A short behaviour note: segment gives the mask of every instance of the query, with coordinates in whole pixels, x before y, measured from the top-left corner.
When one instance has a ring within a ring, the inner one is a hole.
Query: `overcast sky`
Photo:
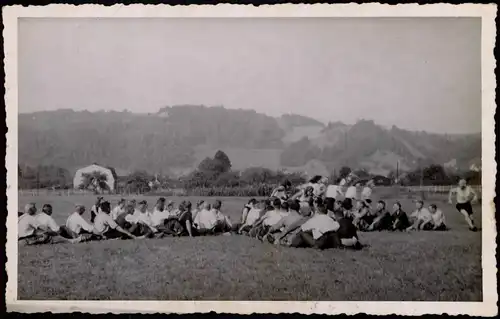
[[[336,120],[351,124],[362,117],[386,126],[395,125],[405,129],[453,133],[479,132],[481,125],[480,20],[472,18],[428,18],[384,19],[378,18],[214,19],[200,19],[22,19],[19,23],[19,112],[28,112],[69,108],[80,110],[129,110],[133,112],[156,112],[161,106],[181,104],[223,105],[227,108],[253,109],[274,116],[289,113],[308,115],[326,122]]]

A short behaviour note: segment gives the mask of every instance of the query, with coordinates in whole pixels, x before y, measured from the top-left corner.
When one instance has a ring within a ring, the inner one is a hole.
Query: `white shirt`
[[[151,222],[153,226],[157,226],[161,224],[167,219],[173,216],[175,216],[175,213],[167,210],[159,211],[159,210],[155,208],[152,213],[150,217]]]
[[[26,213],[25,213],[18,218],[18,238],[20,238],[29,236],[33,235],[35,231],[39,226],[39,225],[35,217]]]
[[[455,188],[451,191],[456,193],[456,197],[457,203],[461,203],[461,204],[469,202],[475,199],[476,199],[477,196],[473,189],[469,186],[466,186],[464,190],[459,187]]]
[[[423,208],[419,210],[415,210],[411,215],[411,216],[424,221],[428,221],[433,218],[430,212],[426,207]]]
[[[69,216],[66,222],[66,227],[78,234],[80,233],[82,229],[88,232],[93,232],[94,227],[88,223],[83,218],[78,212],[75,212]]]
[[[111,218],[116,221],[117,217],[121,214],[125,212],[125,209],[120,207],[118,204],[116,207],[114,207],[110,214]]]
[[[346,198],[350,198],[355,199],[357,198],[357,190],[355,186],[349,186],[347,190],[345,196]]]
[[[253,208],[249,210],[244,224],[246,226],[250,226],[252,225],[259,219],[261,210],[259,209]]]
[[[217,215],[215,211],[214,210],[210,210],[202,209],[203,210],[199,211],[195,218],[194,223],[197,224],[199,229],[209,229],[213,228],[216,224],[217,220]]]
[[[337,231],[340,227],[339,223],[331,218],[324,214],[316,214],[301,226],[302,231],[308,231],[312,230],[313,237],[315,240],[321,237],[324,233],[332,231]]]
[[[364,187],[362,191],[361,198],[363,200],[371,199],[372,191],[372,189],[371,188],[366,186],[367,187]]]
[[[136,222],[141,222],[147,225],[152,226],[152,222],[151,215],[148,211],[144,212],[144,213],[137,209],[138,210],[135,210],[133,214],[133,218],[135,218]]]
[[[223,214],[223,213],[216,209],[212,209],[212,210],[215,214],[217,219],[217,221],[221,222],[225,222],[226,223],[230,226],[232,226],[232,224],[229,218]]]
[[[106,232],[110,229],[114,229],[118,226],[115,221],[111,218],[111,216],[103,212],[99,212],[96,216],[94,222],[94,228],[97,232],[102,234]]]
[[[42,212],[36,214],[35,217],[38,223],[41,227],[45,227],[55,232],[59,231],[59,227],[60,228],[52,217]]]
[[[437,209],[435,213],[433,215],[432,213],[432,218],[434,225],[438,226],[442,224],[445,224],[445,217],[443,213],[440,209]]]
[[[336,185],[328,185],[326,192],[326,197],[329,198],[333,198],[337,199],[338,194],[339,195],[342,195],[341,187]]]
[[[282,218],[288,216],[288,213],[282,212],[278,210],[271,210],[266,213],[263,218],[263,225],[268,226],[273,226],[279,222]]]

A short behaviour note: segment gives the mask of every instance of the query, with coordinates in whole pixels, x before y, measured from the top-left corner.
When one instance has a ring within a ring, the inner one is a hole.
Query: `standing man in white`
[[[453,204],[452,198],[453,194],[456,194],[456,209],[463,215],[465,220],[469,226],[470,231],[477,231],[477,227],[475,226],[473,218],[473,214],[472,203],[477,202],[477,195],[473,189],[469,186],[467,184],[465,179],[461,179],[459,182],[458,187],[451,189],[449,195],[449,203]]]

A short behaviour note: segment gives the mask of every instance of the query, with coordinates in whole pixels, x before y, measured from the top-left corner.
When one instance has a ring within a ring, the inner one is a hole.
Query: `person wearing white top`
[[[371,200],[371,196],[373,191],[373,181],[371,180],[369,181],[368,181],[362,191],[361,196],[361,200],[365,201],[367,200]]]
[[[338,185],[328,185],[326,189],[326,198],[332,198],[336,200],[339,200],[344,197],[344,194],[342,192],[342,187]]]
[[[82,234],[93,234],[94,227],[86,221],[82,216],[85,211],[85,207],[83,205],[77,204],[74,212],[67,218],[66,222],[65,229],[69,236],[75,238]]]
[[[222,207],[222,202],[219,200],[215,200],[215,201],[212,207],[217,219],[216,231],[221,231],[219,232],[225,233],[229,232],[233,230],[236,230],[229,218],[229,217],[225,215],[220,211]]]
[[[208,202],[204,202],[201,209],[196,216],[194,220],[195,227],[199,230],[209,230],[215,227],[217,221],[217,217],[214,211],[211,210],[211,206]]]
[[[357,200],[358,198],[357,192],[358,192],[359,183],[357,183],[348,187],[345,194],[345,198],[350,198],[353,200]]]
[[[326,207],[322,206],[318,209],[316,214],[300,226],[301,230],[299,234],[301,241],[293,243],[292,247],[312,247],[320,249],[324,249],[338,247],[341,245],[340,239],[336,231],[340,229],[340,224],[326,214],[327,212]]]
[[[134,239],[138,238],[120,226],[111,218],[110,213],[110,203],[105,201],[101,203],[99,212],[94,220],[94,233],[98,234],[107,239],[122,238],[130,238]]]
[[[131,232],[139,236],[144,235],[147,237],[153,236],[153,234],[159,232],[153,225],[151,213],[147,210],[148,206],[147,201],[143,200],[138,203],[138,208],[135,210],[133,216],[129,219],[134,220],[139,232]]]
[[[473,189],[466,183],[465,179],[460,179],[458,187],[451,189],[449,195],[449,203],[452,204],[452,198],[453,194],[456,194],[456,209],[463,215],[465,220],[469,226],[469,229],[473,231],[477,231],[477,228],[474,223],[473,214],[472,203],[475,203],[477,200],[477,195]]]
[[[103,197],[102,196],[98,196],[96,199],[95,206],[94,204],[91,208],[91,216],[90,220],[92,224],[93,223],[95,218],[99,212],[100,210],[100,205],[103,201]]]
[[[167,208],[165,204],[166,200],[165,198],[161,197],[157,202],[150,216],[151,224],[153,227],[157,227],[161,225],[163,225],[164,221],[168,219],[169,218],[174,216],[173,212],[170,212]]]
[[[121,214],[125,212],[125,208],[126,200],[123,198],[121,198],[118,202],[117,206],[114,207],[110,214],[114,221],[115,220],[116,222],[117,217]]]
[[[253,198],[249,200],[249,202],[244,207],[242,213],[242,215],[239,228],[238,229],[238,233],[241,234],[242,232],[246,232],[250,230],[251,228],[260,217],[261,212],[262,210],[257,207],[257,200]]]
[[[413,223],[409,228],[408,226],[407,230],[423,230],[423,226],[424,226],[432,220],[432,216],[428,209],[424,207],[424,205],[423,201],[417,199],[416,204],[416,209],[411,215],[410,213],[410,218],[413,219]]]
[[[35,215],[35,217],[40,227],[52,232],[55,234],[58,234],[60,230],[60,227],[51,216],[52,212],[52,206],[48,204],[45,204],[42,209],[42,212],[39,213]]]
[[[423,229],[434,230],[447,230],[447,226],[446,226],[444,213],[439,208],[438,210],[437,205],[433,204],[429,205],[429,210],[431,214],[431,219],[429,223],[427,229],[424,225]]]
[[[250,229],[249,234],[251,237],[255,237],[259,238],[266,233],[271,226],[279,221],[282,217],[280,213],[281,208],[282,204],[280,199],[275,198],[272,204],[272,209],[268,209],[267,211],[263,212],[262,216],[254,223],[252,228]]]
[[[50,215],[52,212],[52,207],[47,204],[43,206],[45,211],[35,215],[37,210],[35,203],[28,203],[25,208],[25,212],[18,220],[18,240],[27,245],[34,245],[61,242],[67,242],[74,243],[79,242],[80,238],[74,239],[69,239],[59,236],[60,229]]]
[[[44,231],[38,227],[40,226],[35,216],[37,209],[35,203],[30,203],[25,206],[24,213],[18,219],[18,241],[25,241],[26,244],[35,244],[38,240],[38,243],[43,243],[48,240],[48,236],[44,236]]]

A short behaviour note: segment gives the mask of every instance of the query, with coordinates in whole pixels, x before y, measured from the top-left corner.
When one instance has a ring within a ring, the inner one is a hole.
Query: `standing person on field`
[[[364,187],[361,194],[361,200],[366,201],[366,200],[370,200],[371,202],[371,198],[373,190],[374,184],[373,180],[369,180]]]
[[[465,179],[461,179],[459,182],[458,187],[451,189],[449,195],[449,203],[451,204],[453,203],[452,198],[455,193],[456,197],[456,208],[463,216],[469,227],[470,231],[477,231],[477,226],[476,228],[472,214],[473,215],[472,203],[477,202],[477,195],[472,187],[468,186]]]
[[[359,185],[361,184],[357,183],[355,183],[351,185],[347,188],[345,195],[345,198],[349,198],[352,200],[357,200],[358,198],[358,194],[357,196]]]
[[[94,223],[94,220],[98,213],[99,213],[100,205],[102,203],[104,198],[102,196],[98,196],[94,205],[92,206],[91,211],[91,217],[90,219],[91,223]]]
[[[282,184],[273,190],[270,197],[275,197],[280,199],[281,200],[287,200],[289,196],[289,192],[292,186],[290,181],[289,180],[285,180]]]

